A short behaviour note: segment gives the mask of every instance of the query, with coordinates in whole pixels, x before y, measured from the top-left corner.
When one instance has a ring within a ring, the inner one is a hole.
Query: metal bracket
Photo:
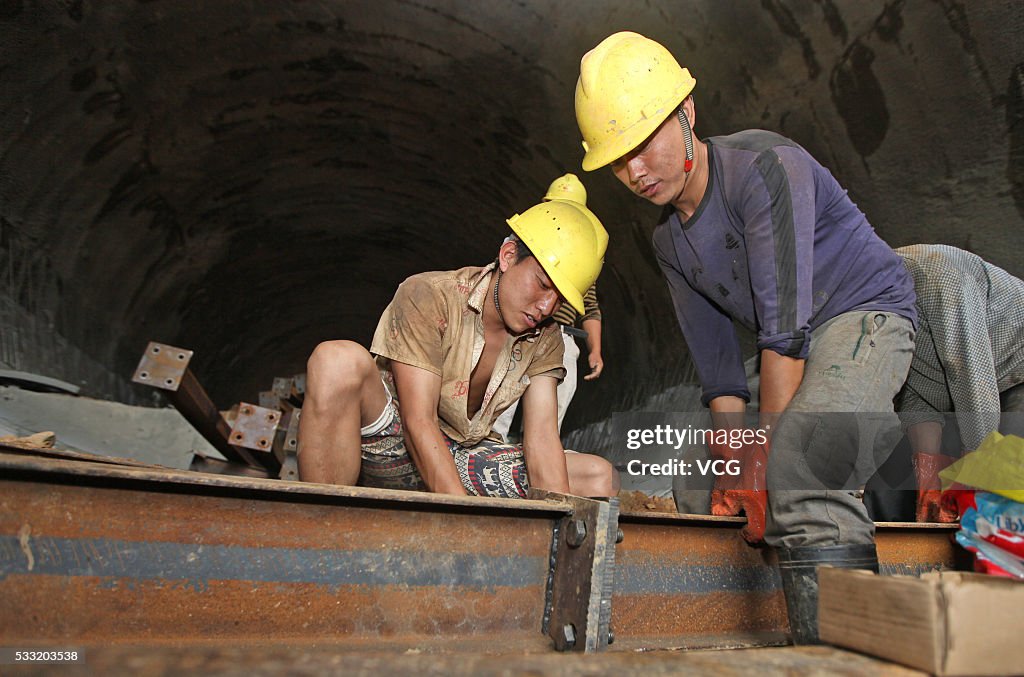
[[[293,378],[278,377],[274,377],[272,385],[272,391],[281,399],[286,399],[291,395]]]
[[[281,398],[272,390],[267,391],[260,391],[258,395],[258,403],[260,407],[271,409],[281,409]]]
[[[193,355],[193,351],[155,342],[149,342],[132,379],[135,382],[174,392],[178,391],[187,372],[189,363]]]
[[[243,402],[239,406],[238,415],[232,427],[229,439],[232,444],[260,451],[268,452],[272,450],[274,438],[281,416],[281,410],[266,408],[249,403]]]
[[[291,386],[291,399],[297,406],[301,407],[303,402],[306,389],[306,373],[301,373],[293,376]]]
[[[561,519],[554,527],[550,567],[542,631],[553,639],[555,650],[593,652],[604,650],[613,640],[610,627],[612,594],[614,583],[614,553],[618,535],[618,498],[591,499],[531,489],[529,498],[552,500],[572,505],[573,513]]]
[[[194,351],[150,341],[133,376],[134,382],[165,390],[168,398],[185,419],[229,461],[248,465],[257,468],[264,467],[248,449],[232,445],[229,441],[230,427],[199,382],[188,367]]]
[[[281,461],[282,466],[279,475],[280,479],[298,481],[298,475],[297,458],[299,421],[302,409],[297,407],[283,412],[282,419],[278,426],[278,431],[274,444],[274,453]]]

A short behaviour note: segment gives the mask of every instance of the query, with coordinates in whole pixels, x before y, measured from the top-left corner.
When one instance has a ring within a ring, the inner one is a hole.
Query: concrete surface
[[[32,392],[14,387],[0,387],[0,436],[11,435],[21,436],[49,430],[57,434],[56,447],[110,456],[116,456],[186,470],[195,450],[216,458],[223,458],[175,409],[134,406],[70,395]]]

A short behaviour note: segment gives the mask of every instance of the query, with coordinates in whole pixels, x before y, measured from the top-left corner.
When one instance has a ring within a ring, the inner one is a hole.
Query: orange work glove
[[[734,491],[740,487],[741,475],[720,474],[715,476],[713,488],[711,494],[711,514],[718,516],[734,516],[739,514],[741,507],[734,502],[727,502],[725,498],[726,493]],[[727,462],[735,461],[739,462],[741,470],[746,456],[744,448],[734,449],[725,444],[716,444],[712,443],[708,445],[713,460],[721,460]]]
[[[756,443],[737,449],[731,449],[724,445],[711,445],[712,456],[726,460],[737,460],[741,466],[739,475],[717,475],[712,493],[712,514],[722,516],[739,515],[741,511],[747,516],[747,524],[742,531],[742,535],[748,543],[758,544],[763,542],[766,523],[767,496],[766,473],[769,449],[767,444],[762,445]]]
[[[958,518],[957,512],[951,508],[951,504],[943,504],[940,499],[941,491],[941,485],[939,473],[958,459],[940,454],[918,453],[913,454],[912,461],[918,488],[917,493],[916,522],[928,522],[949,523],[956,522]]]

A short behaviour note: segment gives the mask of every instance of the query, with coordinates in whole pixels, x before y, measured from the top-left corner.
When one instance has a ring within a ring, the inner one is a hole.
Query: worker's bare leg
[[[306,390],[300,423],[298,463],[300,480],[332,484],[353,485],[358,481],[361,461],[360,444],[360,429],[374,422],[387,405],[387,394],[372,356],[362,345],[349,341],[330,341],[319,344],[308,360]]]
[[[574,453],[566,453],[565,458],[568,474],[570,493],[575,495],[587,497],[614,496],[618,494],[620,483],[618,473],[606,459],[592,454]]]

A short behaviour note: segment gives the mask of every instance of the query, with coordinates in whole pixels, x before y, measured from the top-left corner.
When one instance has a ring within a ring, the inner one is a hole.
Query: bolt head
[[[576,640],[575,627],[571,624],[566,623],[562,628],[562,632],[566,647],[570,649],[575,645]]]

